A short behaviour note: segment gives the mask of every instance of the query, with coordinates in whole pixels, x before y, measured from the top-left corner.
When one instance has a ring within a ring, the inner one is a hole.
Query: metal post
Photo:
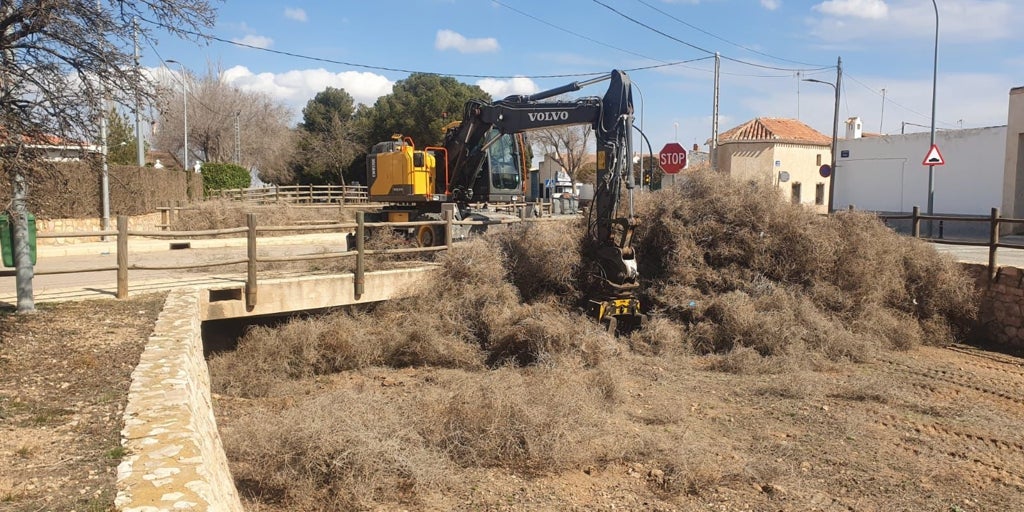
[[[933,79],[932,102],[929,150],[935,143],[935,126],[936,104],[937,74],[938,39],[939,31],[939,17],[936,1],[932,0],[935,13],[935,36],[933,66]],[[932,215],[934,211],[934,165],[930,165],[928,173],[928,187],[927,210],[928,214]],[[929,235],[931,235],[932,224],[929,220]]]
[[[258,261],[257,254],[257,221],[255,213],[247,213],[247,276],[245,293],[246,299],[246,310],[251,311],[257,303],[257,265]]]
[[[357,226],[356,231],[356,267],[354,279],[354,294],[357,301],[365,292],[365,260],[364,248],[365,228],[365,212],[359,211],[355,213]]]
[[[117,217],[117,232],[118,230],[116,245],[117,273],[117,293],[116,297],[119,299],[128,299],[128,216],[121,215]]]
[[[110,229],[110,208],[109,177],[108,154],[108,124],[106,106],[106,101],[102,101],[101,120],[100,126],[101,146],[101,198],[102,208],[101,229],[105,231]],[[105,241],[106,237],[104,236],[100,238]]]
[[[989,249],[988,272],[989,282],[995,279],[997,270],[997,263],[996,254],[1000,238],[999,234],[1000,212],[999,208],[991,208],[990,229]]]

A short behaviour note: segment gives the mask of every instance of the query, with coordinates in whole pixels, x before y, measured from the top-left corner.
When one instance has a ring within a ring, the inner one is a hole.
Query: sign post
[[[678,143],[674,142],[670,142],[663,147],[659,154],[659,165],[666,174],[673,175],[673,187],[675,184],[675,175],[687,166],[687,157],[686,150]]]

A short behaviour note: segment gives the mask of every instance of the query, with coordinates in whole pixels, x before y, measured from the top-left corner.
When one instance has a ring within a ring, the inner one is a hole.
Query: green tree
[[[126,114],[121,113],[115,108],[111,108],[107,114],[107,130],[108,164],[133,165],[138,164],[137,151],[137,139],[134,132],[134,126]]]
[[[365,150],[357,140],[354,131],[353,115],[356,110],[352,97],[342,89],[329,87],[309,101],[303,111],[303,121],[299,125],[295,150],[288,164],[292,174],[291,181],[303,184],[339,184],[345,181],[345,170],[351,168],[354,162]]]
[[[411,137],[418,147],[439,144],[443,139],[443,129],[449,122],[462,120],[466,102],[472,99],[491,101],[491,96],[477,86],[464,84],[451,77],[419,73],[413,73],[407,78],[396,83],[391,94],[380,97],[372,107],[358,111],[356,117],[363,146],[367,149],[375,143],[388,140],[396,133]]]

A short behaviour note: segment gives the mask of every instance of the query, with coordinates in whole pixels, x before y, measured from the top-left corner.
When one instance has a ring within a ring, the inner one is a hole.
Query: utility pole
[[[835,86],[835,99],[832,150],[831,160],[832,166],[829,184],[829,190],[828,209],[830,214],[834,209],[834,196],[835,184],[837,173],[837,137],[839,122],[839,112],[842,77],[842,64],[841,57],[837,57],[837,74]]]
[[[714,87],[713,98],[712,133],[710,152],[710,161],[712,170],[717,170],[717,154],[719,123],[719,106],[720,54],[716,51],[715,56]]]
[[[235,156],[234,160],[236,165],[240,165],[240,125],[239,121],[240,115],[240,111],[236,111],[235,118]]]
[[[140,95],[136,91],[135,104],[135,131],[137,142],[137,164],[140,168],[145,166],[145,155],[144,144],[142,134],[141,107]],[[137,19],[133,18],[133,29],[134,51],[136,73],[140,73],[140,51],[138,41],[138,26]]]
[[[886,94],[886,89],[882,87],[881,91],[882,95],[882,99],[880,119],[880,123],[879,134],[884,134],[883,128],[884,114],[884,110]]]

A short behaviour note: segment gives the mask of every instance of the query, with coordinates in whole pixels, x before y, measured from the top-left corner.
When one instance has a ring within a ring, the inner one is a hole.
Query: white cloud
[[[284,14],[286,18],[296,21],[302,22],[306,22],[308,19],[307,14],[304,9],[298,8],[285,8]]]
[[[235,66],[223,72],[223,81],[244,90],[263,92],[291,107],[294,112],[300,112],[309,100],[329,86],[341,88],[351,95],[357,104],[372,105],[379,97],[392,92],[393,83],[383,76],[368,72],[349,71],[338,73],[334,73],[321,68],[317,69],[293,70],[282,73],[254,73],[244,66]]]
[[[812,7],[813,9],[827,15],[839,17],[853,17],[867,19],[883,19],[887,17],[889,11],[889,7],[884,0],[828,0]]]
[[[250,34],[240,38],[233,38],[232,41],[241,44],[261,48],[268,48],[272,46],[273,40],[268,37]]]
[[[760,0],[762,7],[768,10],[772,10],[773,11],[779,8],[781,4],[781,0]]]
[[[882,18],[867,18],[863,16],[854,21],[837,13],[827,12],[820,7],[830,2],[825,2],[813,8],[825,16],[808,20],[813,35],[828,42],[838,42],[859,40],[887,44],[892,41],[910,39],[928,41],[935,31],[935,11],[931,2],[916,0],[889,0],[887,7],[888,15]],[[1002,40],[1018,37],[1018,28],[1024,21],[1024,12],[1009,0],[942,0],[938,4],[940,27],[940,44]]]
[[[437,32],[435,43],[435,49],[442,50],[453,49],[461,53],[478,53],[495,52],[499,50],[499,45],[496,39],[492,38],[484,38],[470,39],[460,34],[450,30],[442,29]]]
[[[493,79],[488,78],[477,81],[475,84],[488,93],[495,99],[501,99],[511,95],[530,94],[537,92],[541,89],[530,78],[520,77],[505,80]]]

